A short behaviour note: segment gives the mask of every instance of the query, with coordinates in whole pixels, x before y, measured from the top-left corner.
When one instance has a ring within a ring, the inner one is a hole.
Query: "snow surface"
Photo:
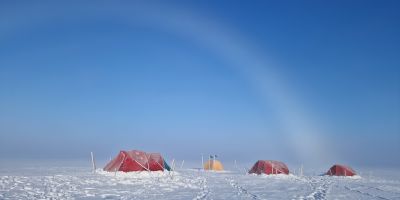
[[[335,177],[312,175],[306,176],[284,175],[250,175],[237,171],[213,172],[206,172],[196,169],[183,169],[172,172],[133,172],[129,173],[119,172],[115,173],[105,172],[99,169],[95,173],[91,172],[89,167],[72,167],[41,165],[29,166],[31,167],[1,166],[0,173],[0,199],[384,199],[400,199],[400,172],[380,170],[364,172],[365,176],[351,177]]]

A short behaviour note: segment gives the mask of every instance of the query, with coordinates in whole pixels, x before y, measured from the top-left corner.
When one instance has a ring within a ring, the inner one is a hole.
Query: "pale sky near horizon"
[[[250,161],[260,159],[273,159],[293,163],[311,162],[338,163],[366,166],[400,166],[400,104],[400,1],[250,1],[183,1],[103,2],[24,2],[2,1],[0,5],[0,159],[62,158],[69,159],[86,157],[93,150],[101,159],[116,155],[120,149],[137,149],[160,152],[169,158],[198,159],[199,155],[218,154],[221,159]]]

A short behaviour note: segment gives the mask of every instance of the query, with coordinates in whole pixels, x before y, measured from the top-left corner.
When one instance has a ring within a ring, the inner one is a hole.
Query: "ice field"
[[[105,172],[99,169],[95,173],[91,172],[89,165],[66,166],[61,163],[53,166],[49,164],[40,164],[30,165],[26,163],[22,166],[2,163],[0,173],[0,199],[392,199],[400,199],[400,172],[393,170],[373,170],[359,171],[362,175],[358,177],[349,178],[321,176],[310,173],[303,176],[288,175],[247,175],[242,171],[236,170],[220,172],[206,172],[195,169],[178,169],[174,172],[139,172],[125,173],[121,172],[113,173]]]

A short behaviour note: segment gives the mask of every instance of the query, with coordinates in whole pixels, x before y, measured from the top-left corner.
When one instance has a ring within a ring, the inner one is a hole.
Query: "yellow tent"
[[[223,167],[222,163],[220,161],[216,160],[209,160],[205,163],[204,164],[204,170],[211,170],[220,171],[224,170]]]

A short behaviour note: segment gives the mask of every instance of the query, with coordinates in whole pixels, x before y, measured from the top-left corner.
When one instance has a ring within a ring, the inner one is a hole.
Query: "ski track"
[[[359,190],[361,189],[352,188],[348,186],[344,186],[345,189],[350,191],[354,192],[370,197],[377,199],[387,200],[391,200],[391,199],[377,195],[374,195],[370,193]]]
[[[372,186],[368,185],[358,184],[356,184],[356,186],[363,187],[368,190],[371,189],[373,189],[381,192],[394,194],[395,195],[399,195],[400,197],[400,192],[391,191],[389,190],[385,190],[381,188]]]

